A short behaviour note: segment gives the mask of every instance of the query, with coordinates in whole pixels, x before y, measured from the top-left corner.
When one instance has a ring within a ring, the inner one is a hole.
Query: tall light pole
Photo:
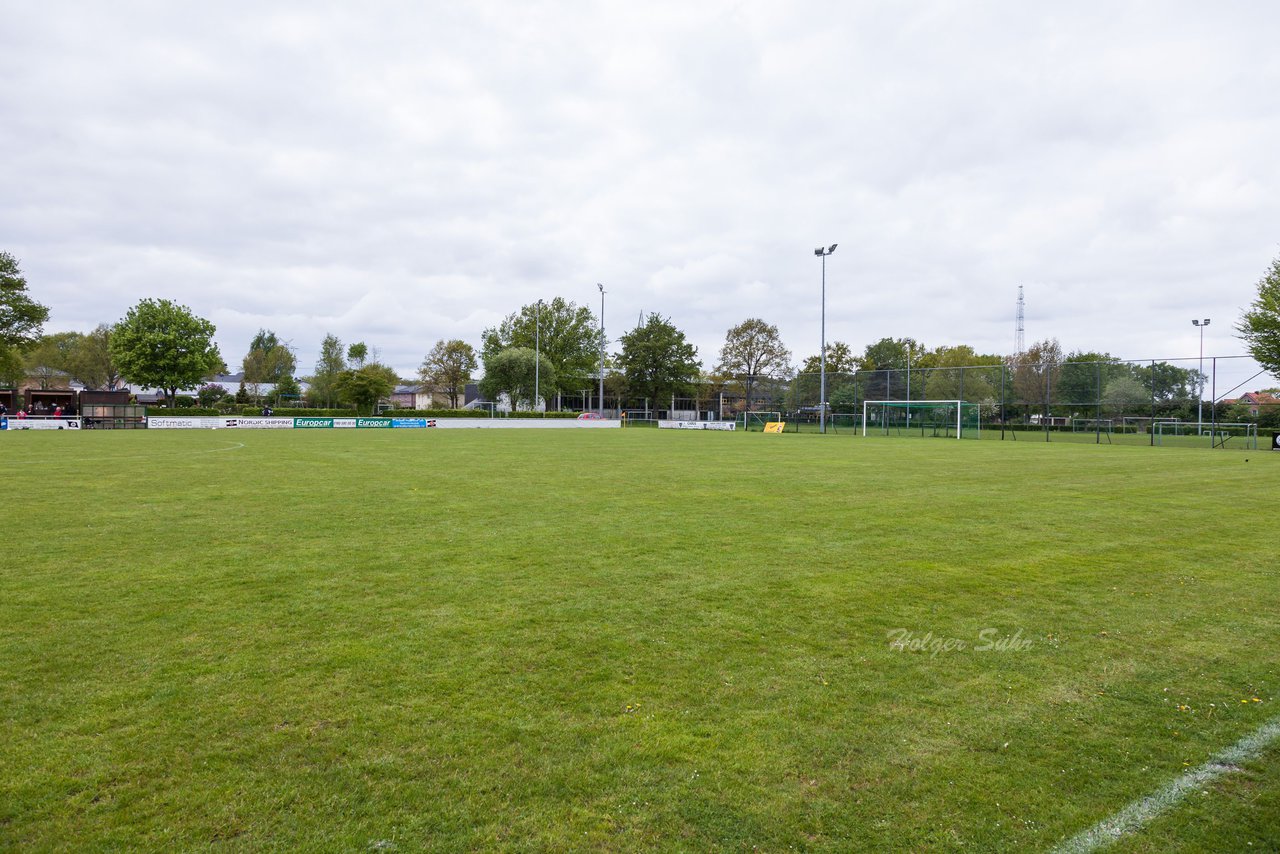
[[[1207,318],[1202,320],[1196,319],[1192,320],[1193,325],[1199,328],[1200,332],[1200,347],[1198,381],[1198,435],[1202,435],[1203,431],[1203,418],[1202,414],[1203,400],[1203,354],[1204,328],[1210,324],[1211,320]]]
[[[539,299],[536,304],[535,315],[535,395],[533,403],[533,407],[534,411],[538,411],[538,407],[540,396],[540,311],[543,301]]]
[[[821,309],[820,394],[820,433],[826,434],[826,350],[825,327],[825,258],[836,250],[838,244],[832,244],[828,249],[820,247],[814,250],[814,254],[822,258],[822,288]]]
[[[606,292],[602,284],[597,283],[601,298],[600,327],[600,350],[599,373],[599,413],[603,418],[604,410],[604,372],[605,350],[605,337],[604,314],[605,307],[604,296]]]

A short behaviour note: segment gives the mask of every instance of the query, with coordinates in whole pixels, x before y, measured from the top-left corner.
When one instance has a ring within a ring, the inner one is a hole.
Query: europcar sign
[[[294,425],[295,429],[319,428],[334,428],[334,418],[298,417],[294,418]]]
[[[392,419],[388,418],[356,418],[356,426],[359,428],[390,428],[392,425]]]

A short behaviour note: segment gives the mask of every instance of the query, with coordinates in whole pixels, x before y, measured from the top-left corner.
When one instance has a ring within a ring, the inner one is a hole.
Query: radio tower
[[[1024,314],[1025,304],[1023,292],[1023,286],[1019,285],[1016,313],[1015,338],[1015,351],[1016,355],[1020,355],[1024,352],[1025,346],[1025,318]]]

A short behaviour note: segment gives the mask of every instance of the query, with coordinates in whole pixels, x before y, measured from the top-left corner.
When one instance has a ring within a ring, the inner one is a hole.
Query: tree
[[[913,338],[897,339],[886,337],[866,347],[862,359],[863,369],[868,372],[864,384],[864,399],[872,400],[907,399],[907,383],[906,370],[916,365],[927,349]],[[911,398],[921,399],[920,387],[913,384]]]
[[[861,359],[853,354],[848,343],[836,341],[826,344],[826,362],[827,402],[831,402],[837,391],[853,384],[855,373],[861,365]],[[821,395],[822,360],[820,354],[813,354],[806,359],[792,384],[790,399],[792,408],[817,404]]]
[[[970,345],[939,346],[919,357],[919,394],[916,393],[916,374],[913,370],[912,394],[916,399],[961,400],[976,402],[994,402],[998,394],[1003,361],[1002,356],[978,354]]]
[[[419,380],[427,391],[448,395],[451,408],[456,409],[468,383],[478,366],[476,354],[471,345],[459,339],[443,340],[438,341],[424,359],[419,372]]]
[[[792,353],[784,346],[776,326],[756,318],[751,318],[728,330],[716,369],[717,373],[730,377],[742,388],[747,408],[751,408],[754,388],[761,379],[782,379],[790,374]]]
[[[313,376],[307,379],[310,385],[307,398],[314,404],[322,404],[330,408],[339,401],[336,385],[340,376],[347,368],[342,342],[332,334],[327,334],[323,340]]]
[[[1199,385],[1200,372],[1196,369],[1182,368],[1167,362],[1154,362],[1149,365],[1138,365],[1133,370],[1134,378],[1146,388],[1149,396],[1154,402],[1164,404],[1193,401]]]
[[[1137,412],[1140,408],[1149,407],[1151,398],[1149,389],[1145,388],[1132,376],[1117,376],[1106,383],[1102,396],[1103,403],[1116,414],[1123,415],[1127,412]]]
[[[23,373],[20,358],[21,351],[39,340],[43,326],[49,316],[49,309],[31,299],[27,293],[27,283],[21,272],[17,259],[7,252],[0,251],[0,365],[11,381],[16,374],[19,384]]]
[[[628,391],[631,395],[643,396],[656,403],[668,400],[675,394],[687,394],[698,379],[700,367],[696,348],[687,342],[684,333],[659,314],[650,314],[644,323],[621,337],[622,352],[614,358],[625,378]]]
[[[88,389],[115,390],[120,384],[122,379],[118,368],[113,361],[110,350],[111,327],[105,324],[100,324],[91,332],[77,336],[77,341],[70,355],[67,371]]]
[[[217,328],[209,321],[195,316],[187,307],[162,299],[144,299],[136,305],[113,327],[110,337],[110,352],[122,375],[131,382],[163,390],[171,406],[178,390],[195,387],[201,380],[225,367],[213,336]]]
[[[1236,327],[1256,361],[1273,374],[1280,374],[1280,256],[1273,260],[1270,268],[1257,284],[1257,296]]]
[[[244,380],[251,385],[266,384],[278,385],[288,376],[291,380],[296,367],[296,359],[287,345],[279,340],[273,331],[260,329],[252,341],[243,362]]]
[[[1014,397],[1012,402],[1026,405],[1030,411],[1040,410],[1043,415],[1048,415],[1063,358],[1061,347],[1056,338],[1032,343],[1024,352],[1010,359]]]
[[[518,409],[521,402],[533,407],[535,380],[535,364],[538,364],[539,382],[546,382],[549,387],[554,387],[557,379],[555,367],[545,355],[539,358],[532,348],[512,347],[484,359],[484,376],[479,384],[481,392],[487,400],[496,401],[503,393],[509,396],[513,409]]]
[[[202,407],[210,408],[214,406],[225,397],[227,396],[227,391],[221,385],[210,383],[199,388],[196,395],[199,402]]]
[[[355,405],[357,410],[366,409],[371,413],[378,402],[390,396],[394,391],[398,381],[395,371],[374,361],[357,368],[345,370],[339,377],[335,385],[337,391],[345,399],[349,400]]]
[[[547,388],[560,392],[580,390],[582,378],[596,376],[602,345],[598,319],[589,308],[557,297],[548,302],[525,305],[519,311],[508,316],[499,326],[485,329],[482,334],[481,359],[487,364],[489,359],[510,348],[527,348],[536,351],[552,365],[556,378],[553,382],[545,381]]]
[[[347,358],[353,368],[358,369],[363,368],[368,357],[368,346],[363,342],[356,342],[349,346],[347,353]]]
[[[274,388],[274,396],[278,405],[286,399],[292,401],[293,405],[297,405],[297,401],[301,396],[302,391],[296,379],[290,374],[286,374],[279,379]]]
[[[72,360],[72,354],[78,342],[79,334],[72,332],[64,332],[42,336],[40,340],[26,351],[24,360],[26,377],[36,380],[40,389],[67,388],[71,377],[69,368]]]

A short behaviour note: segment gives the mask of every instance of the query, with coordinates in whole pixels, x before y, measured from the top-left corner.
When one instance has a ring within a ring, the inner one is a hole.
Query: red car
[[[594,412],[582,412],[577,418],[577,420],[604,420],[601,414]]]

